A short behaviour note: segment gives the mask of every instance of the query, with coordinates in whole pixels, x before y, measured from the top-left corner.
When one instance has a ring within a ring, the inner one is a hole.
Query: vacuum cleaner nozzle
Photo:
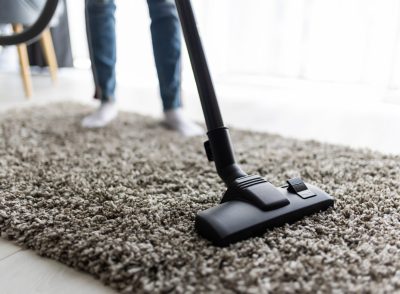
[[[201,212],[197,214],[195,225],[197,231],[204,237],[219,246],[226,246],[232,243],[254,236],[264,233],[267,229],[271,229],[288,223],[292,223],[308,215],[325,210],[334,205],[334,199],[328,194],[316,187],[309,184],[305,184],[301,179],[297,178],[289,180],[287,185],[277,188],[260,177],[256,176],[245,176],[234,181],[225,193],[221,204]]]

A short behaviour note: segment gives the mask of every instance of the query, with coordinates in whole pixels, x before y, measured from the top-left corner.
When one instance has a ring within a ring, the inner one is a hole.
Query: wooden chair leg
[[[57,80],[57,76],[58,66],[54,48],[52,39],[51,34],[49,29],[46,29],[42,34],[41,38],[40,39],[40,43],[43,50],[45,59],[49,68],[50,74],[53,81],[54,82],[58,81]]]
[[[23,82],[25,94],[28,99],[32,96],[32,82],[30,73],[29,56],[28,58],[27,45],[24,43],[22,44],[17,45],[18,54],[19,58],[21,75]],[[14,24],[13,27],[13,31],[16,33],[20,32],[23,30],[23,26],[20,24]]]

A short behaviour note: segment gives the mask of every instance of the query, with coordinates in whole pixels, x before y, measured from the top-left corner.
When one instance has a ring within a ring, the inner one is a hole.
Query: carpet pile
[[[84,130],[79,125],[80,120],[89,110],[83,106],[70,104],[57,104],[2,113],[0,119],[0,231],[2,236],[46,256],[93,275],[108,285],[124,293],[318,293],[392,293],[400,291],[400,157],[309,141],[302,141],[266,134],[233,130],[232,135],[239,163],[246,171],[264,176],[276,185],[283,184],[286,179],[297,176],[318,185],[336,198],[335,208],[307,218],[294,224],[269,231],[262,236],[221,249],[212,246],[193,231],[193,223],[196,212],[217,204],[224,189],[211,163],[207,162],[202,146],[203,138],[182,139],[172,132],[164,130],[156,120],[139,115],[124,113],[108,127],[100,130]]]

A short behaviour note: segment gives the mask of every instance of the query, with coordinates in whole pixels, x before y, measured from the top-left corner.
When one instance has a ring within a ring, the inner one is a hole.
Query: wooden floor
[[[0,239],[0,293],[14,294],[27,293],[51,293],[68,294],[72,293],[77,294],[95,294],[116,293],[111,289],[106,287],[89,275],[85,273],[79,272],[53,260],[41,257],[29,250],[24,250],[10,242]]]
[[[398,131],[400,124],[400,93],[393,92],[389,94],[380,89],[363,85],[344,85],[277,79],[265,79],[258,77],[219,77],[215,80],[226,124],[238,127],[281,134],[285,136],[303,139],[312,139],[356,147],[369,148],[387,153],[400,154],[400,136]],[[10,242],[0,238],[0,293],[114,293],[90,276],[67,267],[57,262],[40,257],[30,250],[24,250]],[[33,76],[34,95],[30,101],[25,100],[20,79],[17,73],[0,73],[0,113],[14,107],[26,107],[60,101],[74,101],[95,106],[96,102],[92,98],[92,81],[89,71],[79,70],[60,71],[58,86],[53,86],[49,77],[38,74]],[[127,111],[134,111],[159,117],[161,105],[156,85],[149,85],[145,83],[125,83],[121,81],[118,94],[120,108]],[[204,121],[193,81],[185,81],[184,92],[186,110],[189,115],[199,121]]]

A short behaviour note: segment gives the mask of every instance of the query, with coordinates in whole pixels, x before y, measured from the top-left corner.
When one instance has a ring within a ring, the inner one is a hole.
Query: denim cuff
[[[111,101],[115,101],[115,97],[111,95],[104,95],[102,90],[100,88],[96,88],[95,91],[93,98],[99,100],[103,103]]]

